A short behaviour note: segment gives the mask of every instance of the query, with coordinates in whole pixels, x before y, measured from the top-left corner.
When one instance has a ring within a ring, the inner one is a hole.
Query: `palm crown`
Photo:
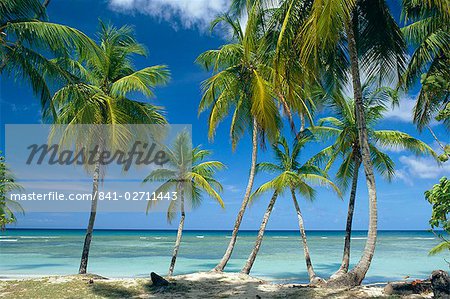
[[[47,108],[51,98],[51,91],[46,79],[50,78],[58,82],[66,82],[73,78],[63,69],[43,54],[59,56],[67,56],[74,48],[84,55],[88,51],[92,51],[95,46],[94,42],[81,32],[68,26],[48,22],[45,8],[40,0],[3,0],[0,6],[0,72],[12,75],[17,79],[24,79],[29,82],[34,92],[40,96],[43,107]]]
[[[319,139],[335,139],[334,143],[324,149],[316,155],[310,160],[320,163],[326,162],[325,170],[328,171],[338,158],[341,157],[343,161],[338,170],[336,177],[341,187],[345,190],[349,185],[356,162],[361,160],[361,154],[358,139],[358,132],[355,114],[355,104],[353,99],[335,101],[333,108],[338,117],[326,117],[319,120],[317,126],[311,129]],[[396,101],[396,95],[395,91],[389,88],[375,88],[370,83],[363,86],[363,98],[366,106],[365,111],[368,130],[369,144],[372,162],[376,170],[382,175],[390,181],[395,174],[395,166],[393,160],[383,150],[383,148],[399,148],[408,150],[416,154],[431,154],[436,157],[435,153],[428,145],[404,132],[392,130],[377,130],[373,127],[382,119],[387,108],[383,103],[390,100]]]
[[[100,22],[101,29],[99,35],[100,41],[96,51],[90,52],[86,59],[80,57],[76,60],[63,58],[58,60],[57,63],[71,72],[78,80],[65,86],[56,92],[52,101],[58,109],[55,123],[72,124],[142,124],[151,123],[162,124],[166,122],[163,116],[158,112],[158,108],[150,104],[132,100],[128,96],[134,92],[141,93],[148,97],[153,95],[152,88],[166,83],[169,77],[169,73],[166,67],[161,65],[148,67],[138,70],[134,69],[131,58],[134,55],[146,55],[146,49],[135,40],[131,27],[125,26],[117,28]],[[47,110],[47,117],[51,111]]]
[[[231,140],[234,147],[251,123],[256,120],[260,133],[269,137],[272,141],[276,140],[281,123],[279,112],[275,99],[275,93],[271,83],[272,70],[268,62],[269,60],[261,31],[263,24],[263,11],[259,10],[257,5],[253,5],[248,14],[248,21],[243,31],[240,22],[227,15],[221,16],[212,24],[213,28],[220,23],[231,30],[233,37],[233,43],[222,45],[220,49],[206,51],[197,58],[197,62],[208,70],[212,70],[215,74],[203,83],[203,96],[199,106],[199,111],[202,112],[211,107],[209,118],[209,137],[213,137],[217,126],[227,115],[232,108],[234,109],[230,131]]]
[[[177,137],[172,147],[166,149],[169,161],[167,169],[158,169],[151,172],[144,180],[144,182],[157,181],[165,181],[155,192],[156,194],[174,191],[178,193],[178,200],[171,201],[167,213],[167,218],[170,223],[181,206],[185,204],[185,200],[190,200],[189,204],[194,208],[200,206],[202,199],[202,191],[218,202],[223,209],[224,203],[219,193],[223,189],[221,184],[214,178],[216,172],[224,168],[224,164],[218,161],[205,161],[206,158],[211,155],[210,151],[196,147],[192,149],[190,145],[189,134],[186,132],[182,132]],[[147,208],[147,212],[158,202],[149,201]]]
[[[281,137],[277,143],[272,146],[277,163],[265,162],[259,163],[256,168],[260,171],[264,171],[277,174],[276,177],[260,186],[253,194],[252,198],[256,197],[269,190],[272,190],[280,194],[286,190],[295,190],[304,196],[308,199],[314,199],[315,191],[311,184],[318,184],[330,186],[340,195],[339,189],[327,178],[327,174],[318,167],[309,163],[302,164],[298,161],[301,150],[307,142],[311,140],[311,136],[304,137],[295,141],[291,150],[285,138]]]
[[[132,63],[132,55],[146,55],[146,49],[135,40],[131,27],[127,26],[117,28],[100,22],[99,44],[94,51],[89,52],[86,57],[78,56],[76,60],[65,57],[55,60],[56,64],[68,71],[76,79],[64,86],[55,93],[52,99],[52,104],[45,112],[46,117],[53,120],[53,124],[64,124],[69,126],[61,135],[61,143],[75,144],[75,146],[92,148],[96,145],[106,147],[110,150],[126,148],[130,146],[132,137],[145,140],[135,134],[148,134],[147,129],[143,130],[132,128],[128,124],[166,124],[165,118],[161,113],[161,108],[148,103],[134,100],[129,97],[139,92],[149,97],[153,95],[152,88],[167,82],[169,77],[169,72],[165,66],[158,65],[135,70]],[[96,130],[89,130],[90,137],[86,136],[88,130],[79,133],[76,127],[70,131],[71,125],[87,124],[95,125]],[[149,127],[153,132],[151,137],[158,137],[161,130]],[[100,125],[110,125],[110,127],[104,127]],[[58,132],[59,126],[54,131]]]

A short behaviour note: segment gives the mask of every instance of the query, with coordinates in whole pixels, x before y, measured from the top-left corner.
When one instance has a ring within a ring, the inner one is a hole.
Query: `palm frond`
[[[125,97],[127,93],[134,92],[140,92],[149,97],[153,97],[154,95],[152,91],[152,88],[166,84],[168,82],[170,74],[166,66],[151,66],[137,71],[127,76],[121,78],[114,82],[111,86],[111,93],[116,96]]]
[[[434,247],[430,250],[429,255],[433,256],[446,250],[450,250],[450,242],[446,241],[444,241]]]

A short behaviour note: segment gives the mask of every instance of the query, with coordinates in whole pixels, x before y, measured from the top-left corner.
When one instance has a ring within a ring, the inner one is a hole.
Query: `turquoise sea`
[[[9,230],[0,234],[0,277],[9,277],[72,274],[77,272],[84,238],[84,230]],[[167,274],[176,231],[113,231],[101,230],[94,233],[89,264],[89,272],[110,277],[146,277],[153,271],[162,274]],[[364,283],[371,283],[402,279],[406,276],[413,278],[425,278],[435,269],[448,269],[448,265],[444,259],[446,255],[428,257],[428,250],[439,242],[431,232],[421,231],[380,231],[377,248],[372,266]],[[251,274],[276,282],[307,282],[307,275],[298,231],[268,231],[265,236],[261,250]],[[185,231],[174,274],[180,274],[211,270],[221,257],[228,243],[230,231]],[[344,232],[336,231],[309,231],[308,238],[312,258],[317,274],[326,278],[338,268],[342,252]],[[239,271],[251,250],[256,236],[256,231],[245,231],[240,233],[235,251],[226,271]],[[365,242],[366,231],[355,231],[352,238],[352,263],[357,262]]]

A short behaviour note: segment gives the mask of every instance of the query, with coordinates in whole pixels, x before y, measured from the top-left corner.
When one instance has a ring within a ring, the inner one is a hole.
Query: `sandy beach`
[[[243,274],[231,273],[200,272],[186,275],[175,276],[170,279],[171,285],[167,287],[153,287],[150,279],[141,278],[137,279],[108,279],[100,276],[92,275],[55,276],[31,279],[5,280],[0,280],[0,298],[343,298],[432,298],[432,294],[413,295],[398,297],[387,296],[383,292],[383,286],[362,286],[350,290],[315,288],[297,284],[275,284]]]

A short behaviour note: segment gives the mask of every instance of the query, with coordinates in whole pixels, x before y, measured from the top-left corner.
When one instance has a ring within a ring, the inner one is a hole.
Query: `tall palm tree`
[[[189,134],[183,132],[177,136],[173,146],[167,150],[169,160],[168,165],[170,169],[158,169],[151,172],[144,180],[144,182],[164,180],[164,183],[154,192],[157,194],[171,192],[176,192],[175,199],[170,202],[167,212],[167,219],[170,223],[174,219],[177,212],[179,211],[181,215],[180,222],[178,227],[177,236],[169,269],[168,275],[172,277],[181,241],[185,219],[185,209],[186,201],[189,201],[190,206],[195,207],[200,206],[202,199],[201,193],[204,192],[219,203],[222,208],[224,208],[224,204],[222,199],[218,192],[222,192],[222,185],[214,178],[216,171],[223,169],[225,167],[220,161],[204,161],[212,153],[207,150],[202,150],[199,146],[191,150]],[[155,205],[159,201],[149,201],[147,208],[147,212]]]
[[[313,114],[323,103],[323,99],[318,96],[323,88],[324,82],[332,81],[331,78],[339,77],[341,74],[335,71],[340,69],[338,68],[328,69],[319,76],[312,70],[304,65],[298,58],[299,54],[299,49],[296,45],[302,41],[296,39],[298,28],[301,28],[307,17],[311,6],[311,1],[278,1],[279,5],[275,5],[276,1],[267,0],[272,8],[268,9],[270,12],[270,20],[266,35],[269,37],[266,39],[267,47],[273,50],[273,67],[274,71],[273,82],[277,95],[293,131],[297,133],[295,127],[293,117],[296,113],[300,119],[300,128],[298,133],[300,133],[305,129],[307,120],[312,126],[313,122]],[[235,7],[245,8],[243,0],[233,0]],[[330,59],[330,62],[335,62],[340,60]]]
[[[218,124],[232,111],[230,134],[233,150],[237,143],[248,129],[252,135],[252,154],[250,172],[248,182],[243,200],[235,222],[229,244],[223,257],[214,270],[223,271],[232,254],[237,238],[238,231],[248,203],[254,180],[257,157],[258,144],[263,144],[266,138],[274,142],[277,138],[281,122],[271,78],[273,72],[268,63],[267,50],[263,41],[264,12],[261,8],[260,1],[255,1],[254,5],[249,7],[247,24],[243,30],[238,19],[226,14],[213,21],[212,28],[220,24],[232,31],[232,43],[221,46],[220,49],[207,51],[201,54],[196,61],[206,68],[214,72],[213,76],[203,83],[203,96],[199,106],[200,113],[210,108],[210,113],[208,122],[209,128],[209,138],[213,138]]]
[[[292,197],[298,218],[299,228],[303,246],[306,264],[309,277],[311,284],[317,284],[322,280],[316,276],[311,260],[309,252],[302,214],[295,194],[298,192],[307,199],[312,200],[315,194],[314,188],[310,186],[310,183],[331,186],[340,196],[340,191],[327,177],[326,173],[321,170],[316,166],[308,164],[301,165],[298,160],[301,150],[312,137],[305,137],[295,140],[292,150],[289,147],[285,138],[281,137],[277,143],[272,146],[277,164],[269,162],[258,163],[257,169],[277,174],[276,177],[260,186],[253,194],[251,198],[252,200],[270,190],[272,190],[273,194],[265,213],[260,227],[254,247],[246,263],[241,272],[247,274],[250,272],[262,243],[264,232],[273,208],[277,198],[288,190]]]
[[[414,121],[420,130],[427,125],[440,109],[444,109],[449,101],[450,85],[450,5],[449,1],[443,0],[415,1],[417,0],[403,0],[402,11],[403,20],[407,25],[401,30],[407,40],[414,48],[408,67],[404,76],[405,87],[411,90],[420,78],[421,87],[414,110]],[[442,119],[447,126],[450,126],[450,118],[447,117]]]
[[[80,31],[67,26],[48,22],[45,6],[49,3],[43,3],[39,0],[3,0],[0,5],[0,74],[4,74],[29,82],[35,94],[40,96],[42,104],[45,109],[50,102],[51,92],[45,77],[59,81],[67,81],[72,79],[70,75],[53,62],[50,58],[66,55],[76,48],[82,53],[88,50],[92,50],[95,45],[93,41]]]
[[[341,158],[342,162],[337,171],[336,177],[338,184],[343,191],[347,190],[351,181],[351,189],[348,208],[344,246],[344,251],[341,265],[339,269],[332,277],[336,278],[348,272],[350,257],[350,246],[353,216],[362,154],[358,143],[359,138],[355,113],[355,103],[353,99],[336,101],[333,109],[337,117],[328,117],[320,119],[317,126],[311,129],[316,136],[323,140],[333,139],[334,143],[321,151],[311,159],[311,163],[326,163],[325,170],[329,171],[330,167],[335,164],[337,159]],[[375,130],[374,126],[382,119],[387,107],[382,103],[394,100],[390,97],[395,96],[395,91],[388,88],[374,88],[370,83],[363,86],[363,96],[365,107],[365,117],[368,128],[370,150],[372,163],[377,171],[390,182],[395,174],[395,165],[389,155],[383,152],[383,148],[398,148],[411,151],[415,154],[430,154],[437,157],[433,150],[425,143],[401,131],[387,130]]]
[[[348,66],[345,70],[351,74],[353,91],[355,101],[356,119],[358,125],[359,145],[361,149],[361,159],[364,166],[369,197],[369,223],[368,236],[365,249],[361,258],[355,268],[338,278],[329,280],[327,285],[344,286],[355,286],[361,283],[370,266],[376,245],[377,231],[377,199],[374,172],[372,163],[363,103],[360,73],[364,71],[370,77],[375,74],[379,81],[397,78],[403,70],[405,62],[405,46],[402,35],[384,0],[315,0],[311,2],[307,17],[296,33],[291,42],[292,47],[299,47],[298,59],[307,67],[315,71],[320,75],[326,72],[331,74],[343,72],[334,70]],[[333,77],[332,88],[338,88],[344,86],[347,81],[347,76]],[[302,5],[300,1],[288,0],[293,5]]]
[[[56,63],[70,72],[77,80],[66,85],[57,91],[52,99],[57,116],[53,124],[66,124],[70,126],[80,124],[98,125],[93,127],[98,128],[106,124],[114,127],[106,137],[104,129],[92,130],[90,137],[85,130],[79,132],[76,128],[63,136],[64,142],[72,143],[81,148],[86,145],[90,148],[94,148],[93,144],[98,145],[103,149],[109,146],[108,150],[119,149],[123,150],[126,146],[131,132],[120,125],[129,124],[165,124],[166,120],[160,112],[160,108],[150,104],[133,100],[128,97],[134,93],[141,93],[149,97],[153,95],[152,88],[168,81],[169,73],[166,67],[161,65],[148,67],[136,71],[132,65],[132,55],[146,55],[146,49],[136,41],[133,31],[128,25],[120,28],[100,23],[99,42],[98,48],[87,55],[85,60],[81,55],[75,59],[58,59]],[[86,273],[98,201],[97,193],[99,181],[104,176],[104,168],[98,161],[93,165],[86,165],[88,172],[93,175],[93,197],[90,216],[85,238],[79,271],[80,275]]]
[[[15,182],[15,178],[10,170],[6,165],[4,157],[0,155],[0,229],[4,230],[7,224],[15,223],[17,221],[15,213],[25,213],[19,202],[10,199],[7,193],[14,191],[19,191],[23,188]]]

